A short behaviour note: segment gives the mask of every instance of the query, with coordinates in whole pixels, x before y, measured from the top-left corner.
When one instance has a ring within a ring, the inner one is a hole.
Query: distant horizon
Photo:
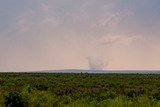
[[[160,73],[160,70],[156,69],[158,70],[141,70],[143,69],[137,70],[119,70],[121,69],[117,70],[119,69],[114,69],[102,70],[98,70],[84,69],[45,69],[43,70],[38,70],[24,71],[0,71],[0,73],[3,72],[1,73],[10,72],[16,72],[14,73],[19,72],[23,72],[21,73],[26,72],[26,73],[29,72],[27,73],[38,72],[43,72],[41,73],[45,72],[43,73],[47,72],[45,73],[49,72],[53,72],[54,74],[54,72],[63,73],[68,72],[72,72],[76,73],[78,70],[79,73],[82,72],[84,73],[88,71],[90,73],[95,72],[99,73],[98,72],[106,73],[104,72],[108,73],[106,72],[110,73],[114,72],[112,73],[141,73],[145,72],[143,73],[150,72],[148,73],[155,72],[153,73],[158,72]]]

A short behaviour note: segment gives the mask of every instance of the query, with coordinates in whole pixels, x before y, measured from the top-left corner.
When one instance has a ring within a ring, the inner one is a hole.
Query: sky
[[[80,69],[103,70],[160,70],[160,29],[160,0],[0,0],[0,72],[9,71],[25,71],[63,69]]]

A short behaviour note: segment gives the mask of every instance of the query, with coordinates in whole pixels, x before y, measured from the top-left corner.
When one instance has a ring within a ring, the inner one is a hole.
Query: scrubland
[[[160,74],[103,74],[73,73],[0,73],[0,106],[3,107],[61,107],[160,107]]]

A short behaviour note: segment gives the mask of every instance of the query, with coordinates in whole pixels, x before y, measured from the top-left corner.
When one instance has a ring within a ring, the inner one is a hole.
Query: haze
[[[116,70],[156,70],[160,69],[160,29],[160,0],[1,0],[0,7],[0,71],[28,71],[50,69],[84,69],[99,70],[103,69],[105,70],[109,69]]]

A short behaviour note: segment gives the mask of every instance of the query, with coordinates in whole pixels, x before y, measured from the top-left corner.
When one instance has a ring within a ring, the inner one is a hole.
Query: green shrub
[[[15,92],[10,92],[10,93],[6,95],[4,99],[5,99],[5,106],[8,107],[23,107],[24,105],[23,101],[22,100],[22,96],[19,94]]]
[[[124,92],[126,96],[130,98],[134,98],[136,95],[136,93],[134,89],[126,89]]]
[[[53,107],[53,106],[57,101],[55,97],[50,93],[45,91],[40,91],[36,90],[32,92],[30,98],[31,98],[30,101],[30,107]]]
[[[156,100],[160,100],[160,92],[157,92],[153,94],[153,98],[158,99]]]

